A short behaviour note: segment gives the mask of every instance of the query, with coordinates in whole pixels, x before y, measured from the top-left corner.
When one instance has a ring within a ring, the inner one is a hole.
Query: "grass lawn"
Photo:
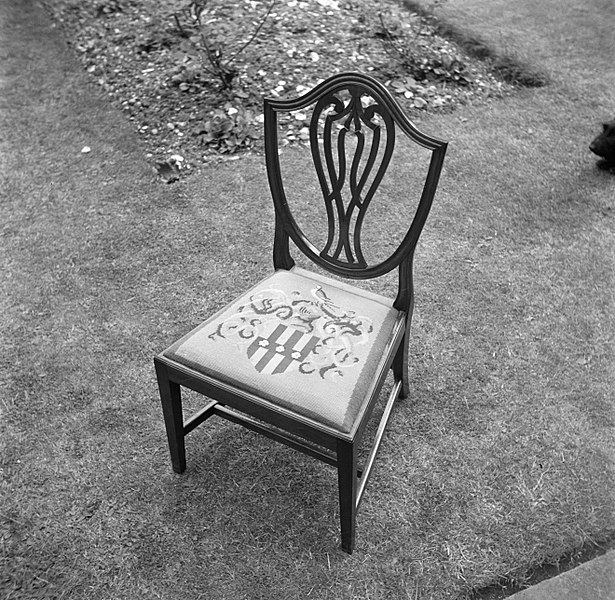
[[[547,69],[551,85],[422,120],[425,130],[451,140],[441,185],[416,256],[417,307],[410,350],[412,399],[398,406],[358,518],[358,548],[351,557],[339,551],[335,471],[225,422],[209,422],[188,439],[188,471],[180,477],[171,472],[152,362],[153,355],[220,306],[231,295],[270,271],[271,207],[262,157],[252,156],[214,166],[168,187],[153,176],[129,123],[89,83],[35,4],[0,1],[0,198],[3,206],[2,243],[0,443],[0,598],[328,599],[458,599],[475,597],[492,584],[524,584],[541,565],[614,540],[615,308],[614,176],[596,169],[587,146],[602,121],[613,117],[615,77],[606,32],[612,9],[606,0],[579,6],[572,0],[515,3],[464,0],[443,4],[441,16]],[[292,152],[297,169],[307,169],[307,156]]]

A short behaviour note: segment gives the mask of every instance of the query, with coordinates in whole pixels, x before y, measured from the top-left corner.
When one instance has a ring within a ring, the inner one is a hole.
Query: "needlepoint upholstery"
[[[199,372],[255,394],[270,402],[345,433],[349,432],[363,402],[366,389],[376,376],[378,365],[398,319],[399,313],[388,299],[368,292],[362,292],[343,283],[301,270],[279,270],[173,345],[164,353],[166,357]]]

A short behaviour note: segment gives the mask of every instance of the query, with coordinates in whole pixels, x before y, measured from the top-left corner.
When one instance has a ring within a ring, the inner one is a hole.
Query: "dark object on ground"
[[[603,124],[603,131],[591,143],[589,147],[592,152],[604,159],[597,163],[600,168],[607,169],[615,169],[615,120]]]
[[[408,343],[414,298],[412,279],[413,254],[435,194],[447,144],[420,132],[397,105],[387,88],[366,75],[343,73],[328,79],[300,98],[288,100],[266,98],[264,106],[265,158],[275,212],[274,273],[155,358],[155,363],[173,468],[178,474],[186,469],[185,435],[213,415],[235,422],[338,468],[342,549],[351,554],[354,548],[356,514],[395,401],[409,396]],[[367,211],[393,157],[396,135],[404,134],[424,151],[422,164],[413,164],[423,186],[414,217],[398,248],[383,261],[374,263],[365,258],[362,228]],[[280,143],[294,114],[311,109],[309,138],[315,174],[323,195],[323,203],[312,203],[326,210],[328,237],[317,247],[300,228],[291,210],[293,191],[300,186],[294,166],[279,161]],[[396,299],[387,298],[295,266],[290,241],[306,257],[333,275],[357,280],[371,279],[396,270],[399,282]],[[364,466],[359,467],[359,447],[389,371],[392,371],[392,388]],[[189,388],[209,397],[212,401],[184,423],[180,387]]]
[[[172,160],[162,162],[156,162],[155,169],[162,179],[167,183],[172,183],[179,179],[179,169],[177,163]]]

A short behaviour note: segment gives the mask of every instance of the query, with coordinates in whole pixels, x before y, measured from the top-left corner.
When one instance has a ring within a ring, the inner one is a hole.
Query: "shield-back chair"
[[[186,469],[184,436],[214,414],[242,425],[336,467],[338,475],[342,549],[351,554],[354,548],[356,514],[395,400],[408,396],[408,338],[414,301],[412,273],[413,253],[434,198],[447,144],[421,132],[404,114],[386,88],[367,75],[348,73],[333,76],[297,99],[264,99],[266,165],[275,211],[273,250],[274,272],[154,358],[173,468],[178,474]],[[398,131],[429,154],[413,215],[409,216],[400,241],[384,259],[369,263],[362,248],[362,230],[371,203],[390,163]],[[288,200],[280,162],[280,126],[286,114],[307,113],[311,154],[326,230],[319,246],[299,225]],[[392,371],[391,390],[363,468],[358,466],[358,448],[388,373]],[[388,298],[342,280],[364,280],[378,277],[397,269],[396,297]],[[180,387],[185,386],[211,399],[201,410],[184,422]],[[327,274],[298,267],[291,255],[291,243]]]

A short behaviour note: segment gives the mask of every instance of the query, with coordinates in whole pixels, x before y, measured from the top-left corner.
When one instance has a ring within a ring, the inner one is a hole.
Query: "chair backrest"
[[[365,279],[382,275],[397,267],[411,256],[431,207],[441,170],[447,144],[423,133],[410,121],[385,87],[369,76],[353,73],[342,73],[326,80],[304,95],[295,99],[266,98],[264,102],[266,160],[270,187],[275,207],[276,229],[274,248],[274,268],[290,268],[295,264],[289,253],[289,238],[312,261],[334,274],[357,279]],[[365,258],[362,246],[362,230],[369,206],[391,162],[398,129],[411,140],[431,153],[416,211],[401,241],[388,256],[371,265]],[[326,213],[327,232],[319,248],[304,232],[294,217],[287,199],[279,158],[280,117],[299,111],[306,113],[308,108],[312,111],[309,120],[309,145]]]

